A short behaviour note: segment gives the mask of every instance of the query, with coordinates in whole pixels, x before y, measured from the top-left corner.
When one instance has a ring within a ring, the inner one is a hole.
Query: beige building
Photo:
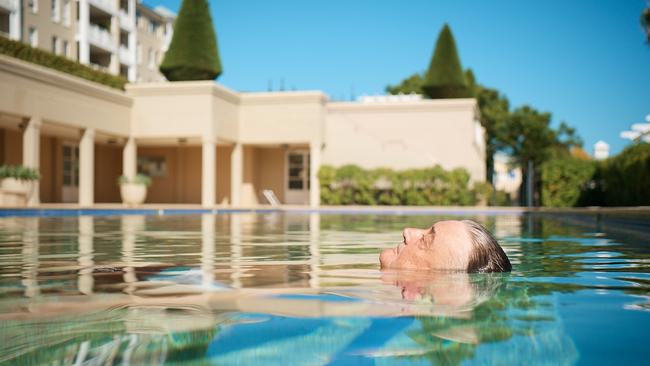
[[[42,178],[29,204],[71,202],[84,206],[107,202],[120,202],[119,188],[116,182],[120,175],[133,176],[139,170],[151,176],[153,181],[147,196],[147,203],[192,203],[210,207],[217,205],[248,206],[267,203],[262,191],[272,190],[281,203],[319,205],[320,194],[317,173],[321,165],[356,164],[366,168],[385,167],[396,169],[426,167],[439,164],[446,168],[464,167],[469,171],[473,181],[483,181],[485,154],[483,130],[478,122],[478,111],[475,99],[425,100],[416,98],[388,97],[351,102],[330,102],[325,94],[319,91],[240,93],[228,89],[212,81],[128,84],[125,91],[109,88],[39,66],[0,55],[0,164],[20,164],[38,168]]]
[[[124,76],[131,82],[165,81],[164,77],[158,72],[158,66],[171,40],[175,15],[170,11],[161,7],[152,10],[137,0],[0,0],[0,35],[64,56],[103,71]]]

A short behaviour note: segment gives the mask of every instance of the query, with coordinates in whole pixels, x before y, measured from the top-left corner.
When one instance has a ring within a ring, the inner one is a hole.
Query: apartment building
[[[174,13],[162,7],[152,9],[135,0],[0,0],[0,35],[61,55],[106,72],[123,75],[131,82],[140,82],[165,81],[164,77],[157,69],[170,42],[173,31]]]

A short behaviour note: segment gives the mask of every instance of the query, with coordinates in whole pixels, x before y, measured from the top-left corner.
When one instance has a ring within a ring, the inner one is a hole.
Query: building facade
[[[430,100],[407,98],[391,98],[350,102],[331,102],[322,91],[238,93],[211,81],[127,84],[126,91],[109,88],[50,69],[5,56],[0,56],[0,164],[23,165],[38,168],[41,178],[29,204],[52,203],[77,203],[82,206],[121,201],[117,179],[121,174],[131,178],[139,171],[151,176],[153,182],[148,191],[146,203],[200,204],[209,208],[217,205],[250,206],[267,203],[263,191],[272,191],[281,203],[319,205],[318,169],[324,164],[336,166],[355,164],[365,168],[385,167],[395,169],[430,167],[437,164],[447,169],[466,168],[473,181],[483,181],[485,176],[484,132],[478,121],[478,109],[475,99]]]
[[[97,69],[125,77],[131,82],[148,82],[165,80],[157,69],[171,40],[175,15],[164,7],[152,9],[135,0],[0,0],[0,35],[4,36],[79,62]]]

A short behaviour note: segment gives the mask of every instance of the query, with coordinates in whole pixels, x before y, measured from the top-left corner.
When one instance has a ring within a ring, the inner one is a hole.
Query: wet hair
[[[506,254],[492,234],[487,229],[477,222],[470,220],[461,220],[466,227],[472,243],[472,248],[468,264],[467,272],[487,273],[494,272],[510,272],[512,268],[511,264]]]

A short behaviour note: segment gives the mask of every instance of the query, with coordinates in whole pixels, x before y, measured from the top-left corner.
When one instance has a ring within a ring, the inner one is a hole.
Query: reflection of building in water
[[[519,237],[522,232],[521,215],[494,215],[494,224],[493,235],[498,239],[509,237]]]
[[[93,262],[94,240],[94,216],[78,216],[79,230],[78,240],[79,250],[78,260],[80,269],[79,270],[78,287],[80,292],[84,294],[89,295],[93,293],[93,287],[94,283],[93,272],[94,260]]]
[[[22,241],[22,257],[23,263],[22,284],[25,289],[24,293],[26,297],[34,297],[40,293],[38,282],[39,258],[39,218],[25,218],[25,224]]]
[[[126,285],[124,292],[128,294],[132,293],[135,288],[133,283],[137,281],[134,268],[135,264],[135,246],[137,233],[144,231],[145,227],[145,215],[123,215],[121,218],[122,242],[122,261],[124,266],[123,269],[123,280]]]

